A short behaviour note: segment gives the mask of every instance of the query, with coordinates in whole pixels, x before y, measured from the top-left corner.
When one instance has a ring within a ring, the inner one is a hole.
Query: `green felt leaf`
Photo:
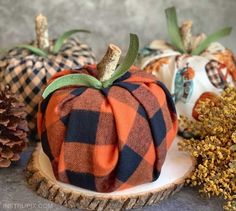
[[[126,73],[134,63],[136,58],[138,54],[139,48],[139,40],[137,35],[135,34],[130,34],[130,42],[128,51],[124,59],[123,63],[118,66],[118,67],[115,71],[111,78],[103,82],[103,87],[105,88],[111,85],[112,85],[112,83]]]
[[[9,49],[5,48],[0,48],[0,55],[5,53],[9,51]]]
[[[179,52],[184,53],[185,51],[179,29],[178,22],[177,18],[176,11],[175,7],[170,7],[165,10],[167,22],[168,31],[171,41],[172,44]]]
[[[112,85],[112,83],[123,75],[127,72],[134,62],[137,56],[139,47],[139,41],[137,35],[133,34],[130,34],[130,43],[128,51],[122,64],[117,68],[115,72],[112,76],[111,79],[108,80],[103,83],[97,79],[89,75],[83,74],[71,74],[60,77],[47,86],[43,93],[43,98],[45,98],[53,92],[63,87],[70,86],[78,86],[78,85],[82,86],[91,87],[97,89],[102,89],[103,87],[107,87],[111,85]]]
[[[221,38],[227,36],[231,33],[232,29],[232,27],[228,27],[224,28],[210,35],[204,40],[201,42],[197,48],[193,50],[191,54],[194,55],[198,55],[202,53],[212,42],[215,42]]]
[[[57,39],[53,49],[52,53],[55,54],[59,52],[65,40],[66,40],[71,36],[76,33],[80,33],[81,32],[86,33],[90,33],[90,31],[82,29],[73,29],[75,30],[71,30],[64,33]]]
[[[35,54],[42,57],[47,57],[48,55],[48,53],[38,48],[31,45],[26,45],[27,44],[23,45],[18,45],[14,47],[18,48],[22,48],[26,49]]]
[[[82,86],[91,87],[97,89],[101,89],[102,87],[102,83],[97,79],[89,75],[83,74],[71,74],[67,75],[60,77],[47,86],[42,95],[43,97],[44,98],[45,98],[53,92],[63,87],[70,86]]]

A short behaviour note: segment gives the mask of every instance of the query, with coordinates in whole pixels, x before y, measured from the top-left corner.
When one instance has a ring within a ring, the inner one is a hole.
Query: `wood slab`
[[[57,181],[54,176],[51,165],[48,158],[43,151],[40,143],[38,144],[29,161],[25,171],[28,184],[35,190],[38,195],[59,204],[69,208],[75,208],[93,210],[126,210],[134,208],[138,208],[155,204],[179,191],[184,184],[186,178],[191,175],[195,165],[194,159],[188,154],[184,152],[178,151],[177,142],[182,138],[176,137],[168,153],[159,178],[154,182],[142,185],[132,188],[126,190],[109,193],[99,193],[87,190],[74,186]]]

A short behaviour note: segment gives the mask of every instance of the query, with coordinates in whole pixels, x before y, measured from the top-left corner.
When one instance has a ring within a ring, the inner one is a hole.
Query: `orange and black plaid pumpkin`
[[[25,45],[21,45],[13,48],[0,58],[0,78],[3,86],[9,85],[14,93],[18,94],[21,101],[25,103],[26,107],[27,117],[32,134],[35,135],[36,119],[37,108],[43,88],[51,76],[63,69],[71,68],[74,69],[79,68],[86,64],[92,64],[95,62],[94,55],[90,47],[82,43],[77,38],[71,38],[61,44],[60,48],[55,49],[57,42],[60,38],[59,36],[58,40],[48,41],[48,47],[45,49],[41,49],[37,41],[38,50],[34,46]],[[70,35],[74,32],[78,32],[80,30],[75,30],[66,35]],[[66,37],[65,34],[60,37]]]
[[[39,107],[38,120],[38,129],[44,151],[49,158],[51,162],[55,176],[60,181],[91,190],[101,192],[109,192],[128,188],[145,183],[152,182],[158,178],[168,149],[172,142],[176,134],[177,128],[177,119],[174,104],[171,96],[166,87],[153,76],[132,66],[131,69],[113,82],[112,84],[98,88],[78,85],[66,86],[57,88],[43,99]],[[80,74],[81,77],[92,76],[94,81],[97,76],[97,65],[83,67],[79,70],[73,71],[67,70],[55,75],[49,83],[49,87],[64,77],[72,77]]]

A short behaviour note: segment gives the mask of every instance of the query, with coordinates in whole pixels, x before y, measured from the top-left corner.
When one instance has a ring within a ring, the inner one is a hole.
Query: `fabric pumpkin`
[[[139,70],[133,66],[130,71],[125,73],[122,77],[114,81],[112,85],[98,89],[79,85],[67,86],[58,89],[47,96],[40,104],[38,116],[38,128],[42,143],[43,150],[50,159],[55,176],[60,181],[91,190],[101,192],[109,192],[129,188],[137,185],[154,181],[159,177],[163,163],[165,159],[167,150],[175,137],[177,130],[177,119],[174,105],[171,96],[165,86],[152,75]],[[97,68],[94,64],[93,66],[86,66],[79,70],[75,71],[67,70],[55,75],[50,82],[49,86],[63,77],[67,76],[80,75],[84,77],[85,73],[96,78],[98,72]]]
[[[213,95],[217,94],[230,85],[234,85],[236,77],[236,65],[233,54],[230,50],[221,45],[220,43],[214,42],[213,35],[218,34],[218,38],[224,35],[228,35],[231,29],[227,28],[207,37],[203,34],[196,36],[191,35],[192,22],[187,21],[183,23],[180,29],[178,28],[183,49],[180,49],[177,44],[170,44],[162,40],[155,40],[148,46],[143,48],[140,53],[139,62],[140,67],[146,71],[155,75],[165,84],[171,93],[176,104],[177,111],[179,115],[197,118],[197,104],[201,98],[201,100],[210,99],[211,101]],[[167,20],[170,16],[170,13],[175,13],[175,9],[170,7],[167,11]],[[207,46],[207,48],[203,49],[203,45]],[[169,35],[172,37],[178,35]],[[172,24],[172,29],[175,28]],[[176,43],[173,40],[172,43]]]
[[[94,55],[90,47],[85,44],[81,43],[77,38],[70,38],[61,46],[57,53],[53,53],[49,52],[47,56],[38,55],[27,45],[16,47],[12,49],[7,53],[1,57],[0,62],[0,76],[1,82],[3,86],[9,85],[12,91],[18,94],[20,98],[20,100],[26,104],[27,119],[29,123],[29,126],[32,132],[33,139],[36,133],[36,116],[38,104],[41,98],[42,90],[51,76],[63,69],[67,69],[70,68],[74,69],[79,68],[86,64],[92,64],[95,62]],[[57,39],[49,43],[51,48],[55,46]]]

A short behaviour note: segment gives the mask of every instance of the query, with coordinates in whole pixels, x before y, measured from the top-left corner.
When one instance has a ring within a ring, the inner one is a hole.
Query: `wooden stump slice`
[[[179,191],[183,185],[187,177],[190,176],[194,168],[195,163],[193,158],[188,154],[184,152],[178,151],[177,143],[181,138],[177,137],[169,150],[159,178],[154,182],[148,184],[140,185],[136,187],[121,191],[118,191],[110,193],[98,193],[60,182],[55,179],[49,159],[44,153],[40,143],[37,146],[30,159],[26,168],[26,176],[28,184],[35,190],[38,195],[54,202],[70,208],[76,208],[92,210],[126,210],[134,208],[138,208],[155,204]]]

